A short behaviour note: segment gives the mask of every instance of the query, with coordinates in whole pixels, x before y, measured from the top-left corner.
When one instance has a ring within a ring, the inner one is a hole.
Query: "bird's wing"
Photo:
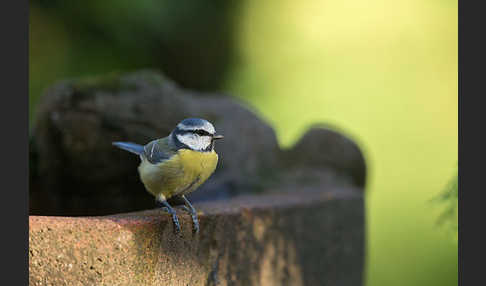
[[[168,141],[167,138],[166,138],[154,140],[144,146],[144,154],[147,159],[150,163],[155,164],[160,163],[168,159],[174,155],[175,153],[169,146],[167,141]]]
[[[144,146],[135,143],[127,142],[113,142],[112,144],[117,147],[130,152],[138,155],[142,155],[144,152]]]

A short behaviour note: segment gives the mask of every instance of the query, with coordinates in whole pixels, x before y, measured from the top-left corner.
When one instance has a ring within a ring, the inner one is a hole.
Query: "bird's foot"
[[[175,234],[179,234],[181,233],[181,229],[180,225],[176,212],[172,210],[173,211],[170,211],[166,208],[168,212],[172,217],[172,221],[174,226],[174,232]]]
[[[164,202],[161,204],[165,205],[162,209],[170,214],[172,218],[172,220],[174,227],[174,232],[176,235],[180,235],[181,233],[181,229],[180,225],[176,212],[167,202]]]
[[[199,233],[199,223],[197,213],[195,210],[190,208],[185,205],[183,206],[182,206],[184,210],[186,210],[191,216],[193,224],[193,233],[195,234]]]

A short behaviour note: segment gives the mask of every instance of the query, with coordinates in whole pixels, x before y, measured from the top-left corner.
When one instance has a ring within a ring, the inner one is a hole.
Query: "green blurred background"
[[[439,223],[439,218],[447,206],[436,201],[457,171],[458,126],[457,77],[457,0],[382,0],[360,1],[355,0],[261,1],[254,0],[234,1],[105,0],[101,1],[30,1],[29,108],[32,122],[37,101],[46,87],[61,79],[145,68],[158,68],[186,88],[225,92],[242,100],[254,108],[275,127],[281,146],[291,146],[311,123],[324,122],[333,125],[356,141],[365,153],[369,169],[366,194],[367,238],[365,281],[367,286],[382,285],[457,285],[457,213],[445,224]]]

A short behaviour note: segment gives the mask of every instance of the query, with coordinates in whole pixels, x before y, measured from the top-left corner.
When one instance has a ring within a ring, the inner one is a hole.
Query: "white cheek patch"
[[[183,135],[177,134],[179,135],[176,135],[178,140],[182,143],[186,145],[191,149],[200,151],[204,150],[210,146],[211,142],[211,137],[207,136],[199,136],[191,133],[187,133]]]

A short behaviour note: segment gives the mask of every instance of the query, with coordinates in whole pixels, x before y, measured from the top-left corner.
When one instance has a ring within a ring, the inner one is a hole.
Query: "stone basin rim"
[[[198,202],[193,204],[197,210],[199,217],[203,217],[217,215],[233,215],[246,211],[287,208],[298,206],[312,205],[335,199],[349,199],[360,198],[364,195],[360,188],[356,187],[347,187],[345,188],[338,188],[326,191],[304,191],[306,192],[297,191],[281,193],[251,194],[239,195],[232,198]],[[44,220],[82,220],[91,219],[102,220],[107,219],[111,220],[115,219],[137,219],[155,217],[165,218],[170,219],[168,215],[160,215],[167,214],[158,208],[121,213],[111,214],[96,216],[71,216],[29,215],[29,222]],[[175,208],[178,214],[183,216],[188,214],[177,206]]]

